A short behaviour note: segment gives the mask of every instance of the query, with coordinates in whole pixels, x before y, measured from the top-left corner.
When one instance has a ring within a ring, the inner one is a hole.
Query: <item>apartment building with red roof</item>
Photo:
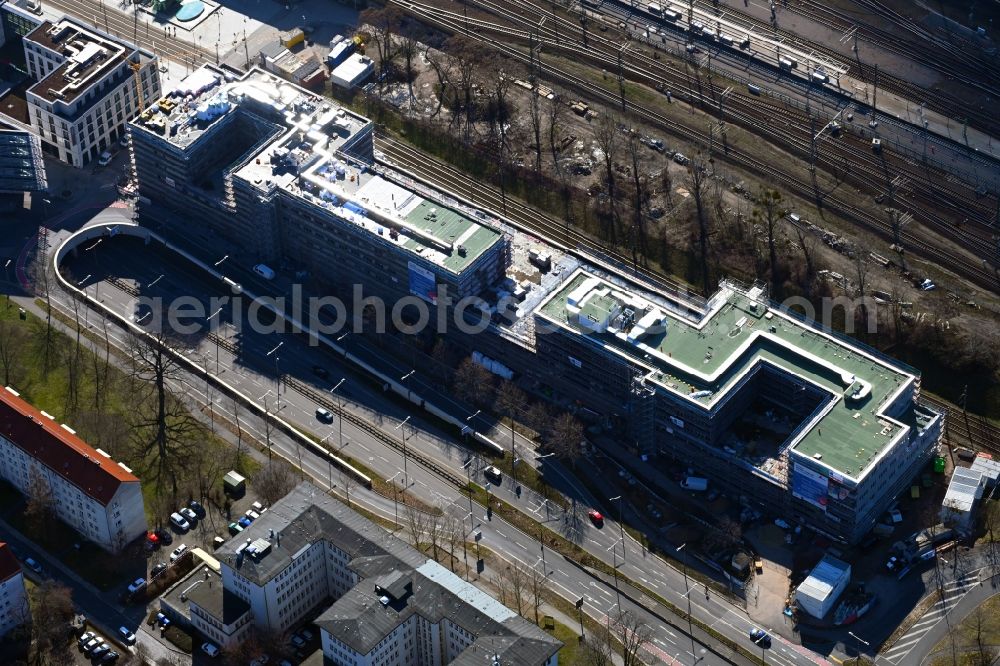
[[[25,585],[21,567],[8,544],[0,541],[0,636],[4,636],[12,629],[25,622],[29,617],[30,613]]]
[[[125,464],[115,461],[106,453],[87,444],[68,426],[58,424],[53,417],[29,404],[11,387],[0,390],[0,476],[27,496],[34,478],[44,481],[50,489],[58,517],[86,539],[113,553],[119,552],[124,546],[145,533],[146,525],[143,499],[139,480]]]

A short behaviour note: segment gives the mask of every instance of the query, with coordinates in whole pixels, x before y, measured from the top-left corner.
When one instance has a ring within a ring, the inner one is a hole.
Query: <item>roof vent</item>
[[[821,455],[823,454],[816,452],[813,456],[813,458],[817,460],[821,460],[823,456]]]
[[[40,411],[41,414],[47,418],[51,420],[55,420],[55,417],[51,415],[44,411]]]
[[[62,423],[61,427],[71,434],[75,435],[76,431],[67,425]]]
[[[379,597],[379,601],[383,607],[387,607],[388,606],[390,602],[390,598],[388,596],[382,595],[384,596]]]

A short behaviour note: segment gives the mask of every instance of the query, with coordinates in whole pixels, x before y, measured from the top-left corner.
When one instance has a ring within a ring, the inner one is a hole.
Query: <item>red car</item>
[[[603,526],[604,519],[603,515],[599,512],[592,509],[588,511],[588,515],[591,520],[595,526],[599,527]]]
[[[151,548],[157,548],[160,544],[160,537],[154,532],[148,532],[146,537],[147,545]]]

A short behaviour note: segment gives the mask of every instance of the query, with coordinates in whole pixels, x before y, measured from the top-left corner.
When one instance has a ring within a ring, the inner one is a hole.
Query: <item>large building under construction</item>
[[[452,339],[490,370],[507,378],[517,376],[563,404],[571,404],[612,429],[618,441],[642,455],[648,465],[689,470],[746,503],[809,525],[841,541],[854,542],[870,529],[936,449],[943,418],[919,404],[919,373],[852,340],[831,333],[772,304],[764,288],[727,282],[708,300],[677,293],[646,278],[633,277],[609,260],[579,251],[540,247],[536,240],[446,194],[432,192],[375,161],[371,122],[314,93],[258,70],[240,75],[206,65],[167,93],[131,125],[135,164],[142,196],[175,211],[170,225],[196,218],[259,260],[294,264],[333,286],[363,285],[366,293],[390,299],[413,295],[433,304],[446,288],[452,298],[480,297],[489,328],[477,335],[448,330]]]

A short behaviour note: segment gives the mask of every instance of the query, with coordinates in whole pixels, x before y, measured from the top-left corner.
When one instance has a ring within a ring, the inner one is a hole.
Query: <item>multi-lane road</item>
[[[412,493],[451,512],[469,525],[468,503],[455,485],[416,462],[423,457],[461,477],[470,452],[415,413],[392,401],[352,369],[341,366],[336,356],[308,346],[304,337],[277,333],[259,334],[245,328],[222,335],[235,344],[236,354],[229,351],[231,344],[216,346],[210,337],[188,336],[187,357],[212,374],[278,413],[280,417],[336,446],[341,439],[348,443],[344,451],[387,479],[407,476]],[[153,245],[143,248],[138,241],[116,236],[67,263],[66,276],[77,280],[90,275],[84,285],[88,294],[121,313],[128,312],[145,324],[143,308],[135,312],[135,296],[118,288],[123,284],[143,284],[144,295],[170,300],[191,295],[204,302],[207,314],[209,298],[227,296],[223,283],[202,270]],[[675,604],[686,604],[683,574],[626,537],[624,555],[617,525],[610,521],[602,530],[590,524],[582,512],[588,498],[580,489],[579,512],[564,511],[524,488],[519,496],[508,481],[493,492],[575,542],[597,558],[618,567],[623,577],[636,581]],[[345,419],[341,433],[336,418],[331,426],[319,423],[315,416],[316,403],[308,396],[290,388],[297,382],[283,381],[279,390],[274,363],[282,376],[296,377],[319,390],[327,390],[342,377],[348,378],[338,391],[346,407],[394,437],[401,436],[396,426],[409,415],[414,431],[406,430],[410,464],[404,465],[399,450]],[[612,585],[605,584],[546,548],[545,562],[553,588],[570,601],[584,597],[587,614],[599,618],[616,614],[620,597]],[[635,612],[655,629],[650,651],[667,663],[687,663],[703,654],[710,664],[716,657],[705,645],[697,644],[692,654],[691,640],[683,635],[678,619],[653,603],[655,614],[621,595],[621,607]],[[484,544],[505,557],[538,568],[543,552],[538,541],[497,517],[484,521],[485,508],[474,504],[469,528],[483,531]],[[752,623],[742,611],[714,596],[704,601],[698,591],[692,605],[695,617],[738,642],[744,642]],[[272,444],[295,463],[301,457],[303,467],[319,481],[341,477],[326,461],[295,442],[278,443],[278,434],[272,434]],[[822,657],[782,639],[777,639],[768,660],[776,664],[823,663]],[[184,390],[203,403],[213,400],[202,379],[190,378]],[[386,516],[393,516],[393,502],[378,495],[371,508]],[[218,413],[230,411],[232,402],[214,396]],[[367,344],[362,336],[356,336],[352,353],[358,355]],[[329,380],[320,380],[312,370],[317,364],[329,371]],[[352,498],[372,495],[352,490]],[[113,273],[117,282],[99,281]],[[231,322],[228,312],[214,316]],[[480,463],[469,466],[478,477]]]

